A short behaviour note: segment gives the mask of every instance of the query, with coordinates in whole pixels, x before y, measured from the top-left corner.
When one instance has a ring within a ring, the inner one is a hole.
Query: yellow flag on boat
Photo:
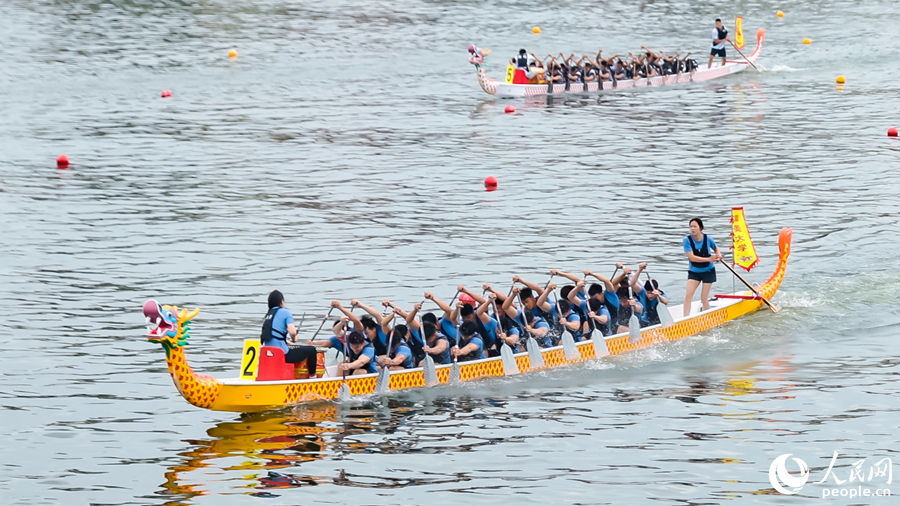
[[[738,50],[743,49],[744,45],[744,39],[742,23],[743,19],[742,16],[737,16],[735,22],[735,33],[734,42],[735,46]]]
[[[512,84],[514,79],[515,71],[516,67],[512,65],[507,66],[506,83],[508,84]]]
[[[752,241],[745,219],[743,207],[733,207],[731,221],[732,233],[731,233],[733,244],[732,244],[734,264],[742,268],[748,272],[759,263],[759,259]]]

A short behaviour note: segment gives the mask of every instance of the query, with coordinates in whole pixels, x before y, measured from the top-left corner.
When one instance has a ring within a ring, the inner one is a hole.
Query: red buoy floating
[[[70,160],[69,162],[69,157],[66,155],[62,154],[57,157],[57,167],[60,169],[67,169],[69,166]]]
[[[898,130],[899,129],[891,127],[893,128],[889,128],[887,134],[890,137],[897,137],[898,135]]]
[[[166,98],[166,97],[170,97],[172,96],[172,92],[168,90],[163,90],[161,94],[161,97]]]
[[[510,113],[514,113],[516,110],[514,106],[512,105],[507,105],[505,108],[505,113],[510,114]]]
[[[494,191],[497,189],[498,181],[496,177],[492,176],[487,176],[484,181],[484,185],[487,191]]]

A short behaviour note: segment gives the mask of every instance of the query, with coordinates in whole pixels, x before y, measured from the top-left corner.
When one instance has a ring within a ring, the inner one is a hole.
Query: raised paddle
[[[760,298],[773,312],[777,312],[780,310],[774,305],[766,298],[744,278],[731,267],[731,266],[724,262],[721,263],[736,276],[743,283],[748,287],[755,296]]]
[[[448,382],[453,385],[459,384],[461,381],[461,374],[460,367],[458,363],[458,355],[453,354],[453,362],[449,373]],[[459,323],[456,326],[456,333],[457,337],[455,346],[459,351],[460,338]]]
[[[342,383],[339,389],[338,394],[338,398],[340,401],[344,401],[348,400],[351,396],[348,385],[346,379],[346,367],[343,371],[342,379]],[[345,360],[344,359],[345,364],[349,364],[349,338],[345,338],[345,342],[343,344]]]
[[[749,60],[736,46],[730,39],[729,41],[733,47],[746,61],[749,64],[755,69],[759,72],[761,72],[761,70],[759,69],[751,62]]]
[[[631,281],[626,274],[626,281],[628,284],[629,298],[632,304],[630,307],[631,313],[628,324],[629,334],[631,343],[633,344],[641,340],[641,331],[640,322],[635,312],[633,304],[634,304]]]
[[[310,340],[315,340],[315,338],[321,330],[324,325],[324,324],[328,319],[332,313],[335,307],[331,307],[326,315],[321,322],[319,327],[314,334]]]

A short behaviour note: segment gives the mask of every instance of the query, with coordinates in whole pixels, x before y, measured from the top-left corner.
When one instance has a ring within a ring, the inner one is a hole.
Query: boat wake
[[[777,64],[772,66],[772,68],[767,68],[767,66],[763,64],[756,64],[762,71],[775,73],[780,72],[795,72],[807,70],[800,68],[801,69],[791,67],[786,65],[781,65]]]

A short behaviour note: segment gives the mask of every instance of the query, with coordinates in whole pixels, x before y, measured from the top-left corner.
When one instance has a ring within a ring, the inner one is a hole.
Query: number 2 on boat
[[[513,83],[515,72],[515,68],[512,64],[507,67],[506,81],[507,85]]]
[[[259,339],[250,339],[244,341],[244,347],[242,356],[242,360],[240,368],[240,379],[249,380],[255,380],[258,372],[260,347],[261,345]]]

